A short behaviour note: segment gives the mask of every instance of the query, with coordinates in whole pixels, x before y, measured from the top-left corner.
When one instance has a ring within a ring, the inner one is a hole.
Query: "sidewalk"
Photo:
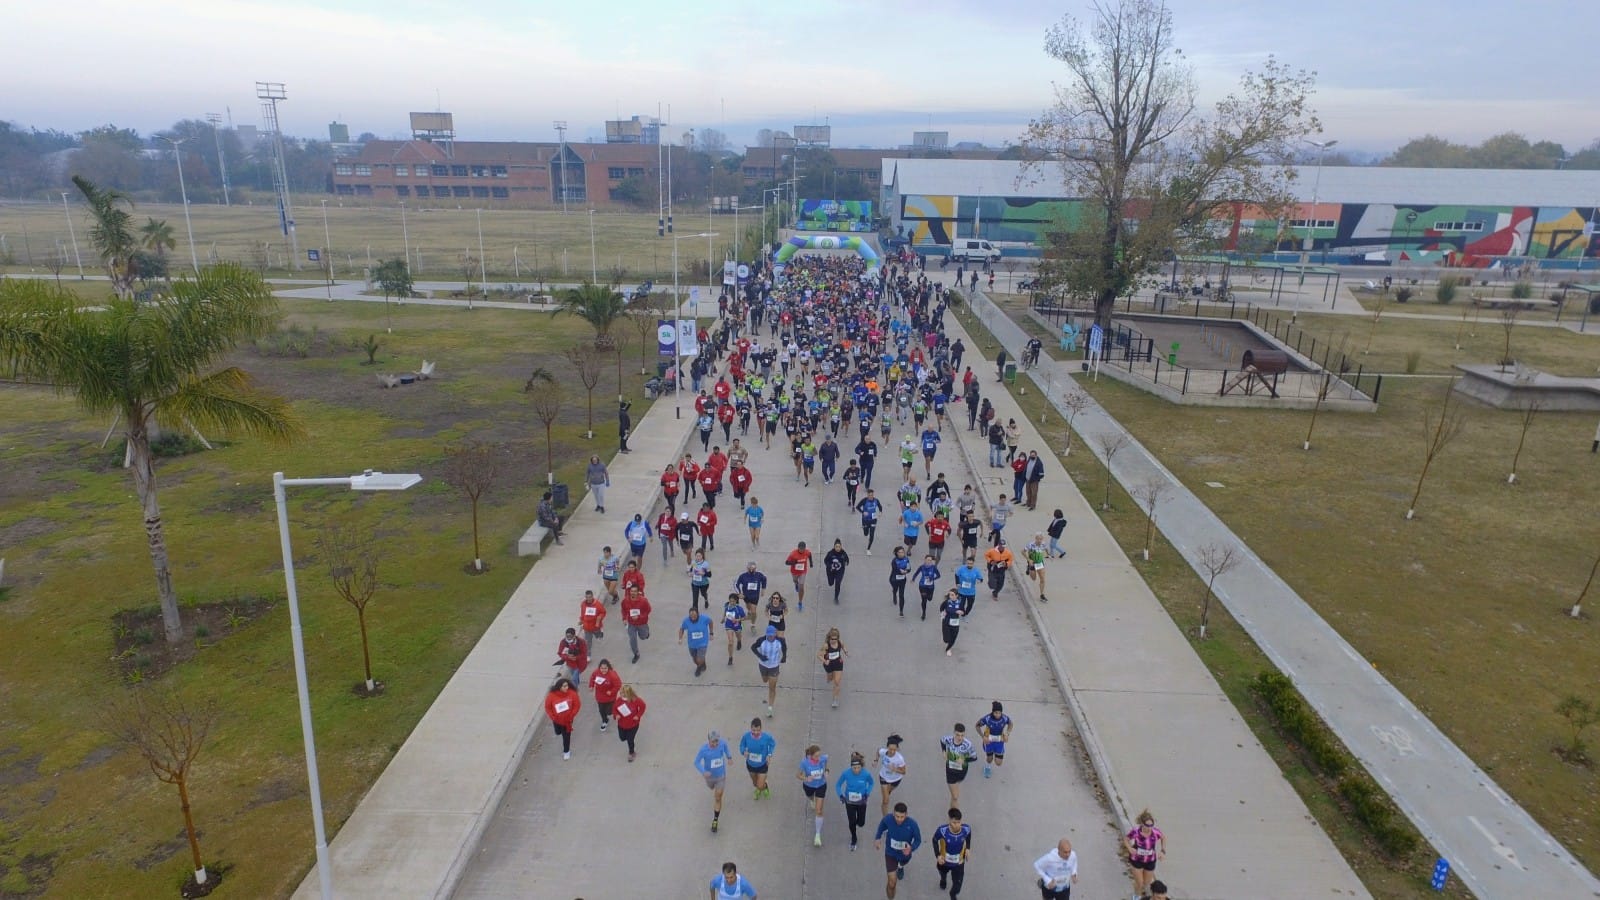
[[[541,704],[556,670],[550,666],[563,630],[576,622],[576,598],[569,586],[597,583],[593,566],[604,543],[627,552],[622,534],[628,497],[654,497],[662,461],[680,456],[693,422],[692,413],[677,421],[671,396],[656,402],[637,424],[628,455],[615,455],[612,434],[596,437],[596,451],[610,458],[611,496],[618,511],[599,516],[581,485],[573,485],[573,509],[563,548],[550,544],[347,821],[331,843],[335,891],[339,897],[402,898],[438,896],[457,878],[488,819],[492,817],[537,729],[546,727]],[[319,879],[314,866],[293,896],[310,899],[319,895]]]
[[[1196,571],[1201,546],[1233,547],[1240,564],[1215,582],[1218,599],[1366,767],[1468,887],[1479,897],[1600,896],[1600,882],[1520,807],[1258,557],[1146,449],[1129,435],[1127,448],[1115,456],[1111,471],[1124,487],[1157,477],[1170,483],[1157,525]],[[981,295],[973,299],[982,321],[1012,353],[1021,349],[1028,336]],[[1126,431],[1094,401],[1074,419],[1084,447],[1096,448],[1096,435]],[[1065,384],[1074,365],[1049,360],[1029,374],[1039,383]]]
[[[1157,872],[1182,898],[1365,897],[1370,895],[1227,699],[1054,455],[1040,453],[1047,466],[1037,511],[1020,508],[1005,530],[1015,552],[1050,521],[1052,508],[1062,508],[1069,523],[1062,541],[1070,556],[1047,569],[1051,602],[1039,604],[1032,583],[1025,580],[1028,605],[1052,656],[1088,749],[1123,831],[1142,808],[1149,807],[1174,847]],[[987,361],[953,315],[946,315],[946,330],[970,349],[962,365],[971,365],[1001,422],[1014,418],[1024,425],[1021,449],[1046,449],[1011,394],[996,384],[992,356]],[[977,486],[988,501],[1011,492],[1011,469],[987,469],[987,443],[979,433],[966,431],[966,406],[954,405],[962,447],[983,470]],[[1006,345],[1017,350],[1027,341],[1020,334]]]

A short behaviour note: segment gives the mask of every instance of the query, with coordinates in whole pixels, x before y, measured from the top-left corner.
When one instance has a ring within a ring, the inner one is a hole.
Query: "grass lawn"
[[[578,320],[517,311],[395,307],[393,335],[384,334],[382,305],[287,301],[287,321],[318,333],[305,358],[239,350],[234,360],[293,400],[311,435],[290,449],[241,440],[210,452],[157,461],[157,474],[177,589],[187,605],[260,595],[280,599],[257,621],[207,634],[196,657],[162,679],[219,701],[224,715],[190,776],[191,799],[207,863],[228,867],[225,892],[238,897],[285,896],[312,865],[312,840],[271,482],[275,469],[293,476],[341,475],[367,468],[424,473],[424,483],[401,495],[313,489],[290,492],[290,507],[325,801],[331,829],[341,824],[529,568],[515,556],[515,540],[531,521],[545,472],[543,434],[520,388],[534,365],[569,371],[558,351],[589,333]],[[0,622],[7,650],[0,663],[0,896],[153,897],[174,895],[189,868],[177,795],[104,732],[105,710],[129,691],[112,660],[112,614],[156,602],[152,573],[133,487],[116,454],[98,447],[108,425],[44,389],[0,384],[0,541],[7,563]],[[363,678],[355,613],[335,595],[314,540],[320,528],[333,522],[372,528],[384,545],[379,588],[368,610],[375,677],[388,686],[381,697],[361,701],[349,689]],[[503,444],[502,483],[485,496],[480,515],[487,575],[466,575],[472,553],[469,504],[439,478],[444,446],[468,436]],[[597,440],[584,441],[582,388],[556,429],[557,478],[575,486],[590,448],[614,451],[614,369],[608,369],[597,392]],[[425,357],[439,362],[434,381],[380,390],[373,372],[411,371]],[[372,367],[351,343],[373,332],[385,341]],[[634,365],[624,368],[636,420],[647,410]]]
[[[342,206],[332,197],[296,197],[297,236],[303,269],[289,272],[289,242],[279,229],[276,207],[271,201],[235,206],[191,205],[190,212],[199,261],[233,260],[250,267],[268,266],[271,274],[315,278],[321,264],[305,262],[305,250],[331,244],[337,277],[359,277],[369,261],[404,257],[408,242],[417,279],[463,280],[463,256],[479,257],[478,210],[449,204],[408,204],[403,224],[400,207]],[[588,277],[591,272],[590,218],[585,208],[570,211],[483,209],[482,243],[490,280],[534,283],[538,271],[548,279],[565,281]],[[648,213],[596,211],[593,217],[594,266],[603,282],[614,268],[625,269],[628,277],[671,281],[674,241],[656,236],[657,216]],[[0,204],[0,231],[15,262],[10,271],[49,272],[45,258],[62,246],[70,259],[62,277],[77,275],[64,209],[58,204]],[[711,256],[718,267],[733,244],[733,216],[683,208],[674,216],[678,236],[713,231]],[[137,224],[151,216],[173,225],[179,246],[168,254],[173,271],[188,266],[189,252],[181,205],[141,203],[132,210]],[[103,273],[86,240],[90,222],[75,199],[73,223],[87,274]],[[708,258],[706,238],[678,241],[678,268],[685,273]],[[759,223],[759,213],[739,217],[740,230]],[[327,199],[327,239],[324,235],[321,199]]]
[[[1310,453],[1300,451],[1310,412],[1179,407],[1109,379],[1081,384],[1187,485],[1223,482],[1225,489],[1200,488],[1202,500],[1519,802],[1591,868],[1600,867],[1600,793],[1595,771],[1567,764],[1551,751],[1567,730],[1553,707],[1572,693],[1594,702],[1600,655],[1593,618],[1574,620],[1566,616],[1599,552],[1593,522],[1596,456],[1588,453],[1596,419],[1588,413],[1541,413],[1528,433],[1514,488],[1505,481],[1520,429],[1519,414],[1468,405],[1466,425],[1431,470],[1414,522],[1403,519],[1421,465],[1423,414],[1437,408],[1445,380],[1389,378],[1376,414],[1321,413]],[[1366,368],[1396,372],[1410,350],[1423,352],[1419,371],[1444,373],[1455,363],[1497,359],[1505,334],[1486,323],[1455,352],[1453,322],[1383,318]],[[1532,365],[1562,374],[1590,374],[1600,356],[1600,343],[1568,331],[1529,328],[1513,332],[1514,354]],[[1365,320],[1329,315],[1301,315],[1308,333],[1335,336],[1340,328],[1365,329]],[[1075,453],[1071,468],[1104,469]],[[1224,669],[1211,665],[1231,695]],[[1174,597],[1157,589],[1171,609]]]

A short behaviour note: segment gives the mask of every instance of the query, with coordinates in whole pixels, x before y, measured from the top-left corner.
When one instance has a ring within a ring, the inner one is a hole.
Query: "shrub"
[[[1436,301],[1441,304],[1448,304],[1454,300],[1458,289],[1458,283],[1453,276],[1443,276],[1439,280],[1435,290]]]
[[[1409,287],[1400,287],[1396,292],[1395,298],[1398,303],[1406,303],[1415,295],[1415,291]]]
[[[1405,359],[1405,370],[1406,374],[1415,374],[1420,364],[1421,354],[1421,350],[1412,350],[1407,353]]]
[[[1367,829],[1382,850],[1393,858],[1403,859],[1415,851],[1420,839],[1401,821],[1397,821],[1394,807],[1386,794],[1365,773],[1348,775],[1338,783],[1338,793],[1350,806],[1352,813]]]
[[[362,365],[375,365],[375,358],[381,347],[381,341],[377,339],[375,334],[369,334],[365,341],[360,345],[360,349],[367,354],[367,361]]]
[[[1532,297],[1533,291],[1533,286],[1531,282],[1524,280],[1518,280],[1512,286],[1510,296],[1514,299],[1527,299]]]
[[[1316,716],[1306,705],[1289,679],[1280,673],[1263,671],[1252,684],[1251,688],[1270,710],[1283,733],[1302,748],[1315,765],[1329,777],[1336,778],[1342,775],[1348,767],[1348,758]]]

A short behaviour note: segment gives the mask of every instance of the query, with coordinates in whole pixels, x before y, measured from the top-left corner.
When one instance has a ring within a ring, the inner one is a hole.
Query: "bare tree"
[[[1211,601],[1214,595],[1214,585],[1217,578],[1233,568],[1237,563],[1233,546],[1222,547],[1211,543],[1200,550],[1200,562],[1207,575],[1206,591],[1201,604],[1201,614],[1198,635],[1201,640],[1207,637]]]
[[[1129,443],[1126,436],[1122,431],[1103,432],[1096,435],[1096,441],[1102,452],[1105,474],[1103,501],[1101,510],[1111,510],[1110,497],[1110,489],[1113,477],[1111,467],[1114,456]]]
[[[56,282],[59,286],[61,273],[68,262],[68,258],[64,252],[53,252],[45,255],[43,262],[48,269],[53,273]]]
[[[615,353],[617,394],[617,400],[620,404],[624,400],[623,377],[623,366],[624,356],[633,338],[624,332],[619,331],[612,334],[613,346],[611,352]]]
[[[1063,397],[1062,404],[1068,411],[1066,423],[1067,440],[1062,452],[1064,456],[1070,454],[1072,447],[1073,425],[1076,415],[1082,413],[1090,404],[1090,398],[1079,390],[1072,390]]]
[[[1511,352],[1512,333],[1523,310],[1519,304],[1509,303],[1500,312],[1500,323],[1504,333],[1504,343],[1502,356],[1500,362],[1500,371],[1505,372],[1514,362]]]
[[[1445,386],[1441,403],[1437,412],[1425,411],[1423,417],[1424,461],[1410,506],[1405,516],[1407,520],[1413,520],[1416,506],[1432,463],[1441,452],[1459,433],[1463,424],[1463,415],[1459,407],[1453,405],[1453,380]]]
[[[565,397],[565,390],[561,383],[544,367],[538,367],[533,371],[525,385],[524,390],[530,397],[536,416],[544,426],[547,455],[547,483],[554,484],[552,428],[560,414]]]
[[[1147,519],[1142,554],[1145,561],[1150,561],[1155,527],[1156,509],[1171,485],[1166,480],[1158,477],[1151,477],[1133,488],[1132,494],[1147,512]]]
[[[653,292],[637,297],[628,306],[629,319],[634,325],[639,337],[640,363],[640,375],[647,375],[647,353],[654,344],[650,339],[656,335],[662,319],[670,317],[671,308],[664,293]]]
[[[377,578],[380,554],[377,542],[372,534],[352,526],[334,526],[325,529],[316,540],[324,558],[336,593],[356,611],[362,643],[365,696],[371,696],[382,690],[372,676],[365,610],[378,585]]]
[[[471,509],[473,536],[473,569],[477,572],[485,571],[485,566],[481,557],[478,509],[481,497],[494,486],[500,475],[498,452],[495,446],[472,440],[447,448],[443,476],[446,483],[458,489],[468,498]]]
[[[1362,354],[1368,355],[1375,335],[1376,329],[1388,303],[1389,295],[1386,290],[1373,296],[1373,306],[1371,314],[1371,323],[1367,342]]]
[[[220,713],[213,700],[187,700],[169,687],[150,686],[137,689],[110,712],[110,732],[140,755],[158,780],[177,787],[193,865],[192,885],[184,896],[205,896],[219,883],[208,876],[202,857],[189,796],[189,780],[193,765]]]
[[[1517,479],[1516,472],[1521,453],[1524,447],[1526,436],[1535,417],[1542,407],[1542,401],[1535,399],[1527,402],[1521,411],[1519,441],[1513,459],[1508,477],[1508,484],[1515,484]]]
[[[466,284],[465,295],[470,300],[474,293],[473,278],[478,269],[478,259],[467,249],[458,258],[458,264],[465,277]]]
[[[1595,581],[1597,572],[1600,572],[1600,556],[1597,556],[1596,560],[1581,592],[1570,611],[1570,617],[1575,618],[1580,618],[1582,614],[1582,605],[1588,593]]]
[[[591,440],[594,436],[593,425],[593,392],[601,377],[601,365],[603,361],[604,351],[597,350],[593,344],[577,344],[568,348],[565,354],[574,367],[579,379],[586,391],[587,413],[587,423],[585,437]]]
[[[1331,372],[1324,371],[1324,376],[1321,384],[1317,392],[1312,415],[1306,436],[1303,445],[1303,450],[1309,451],[1312,437],[1321,406],[1329,394],[1333,377]]]

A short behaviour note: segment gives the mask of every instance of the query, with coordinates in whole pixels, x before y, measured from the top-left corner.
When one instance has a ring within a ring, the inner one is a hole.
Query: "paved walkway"
[[[1204,546],[1232,547],[1240,564],[1216,580],[1216,595],[1280,670],[1293,679],[1300,691],[1476,895],[1487,898],[1600,896],[1600,882],[1440,731],[1145,448],[1129,435],[1127,448],[1115,455],[1111,470],[1125,488],[1156,477],[1170,483],[1157,525],[1187,561],[1199,571],[1199,552]],[[1097,449],[1098,435],[1127,432],[1093,400],[1073,423],[1083,439],[1077,445]],[[973,303],[983,322],[1014,354],[1028,339],[1018,326],[980,295]],[[1073,367],[1064,362],[1044,362],[1029,375],[1039,384],[1054,383],[1052,402],[1057,404]],[[1188,743],[1189,735],[1172,727],[1167,731]]]

